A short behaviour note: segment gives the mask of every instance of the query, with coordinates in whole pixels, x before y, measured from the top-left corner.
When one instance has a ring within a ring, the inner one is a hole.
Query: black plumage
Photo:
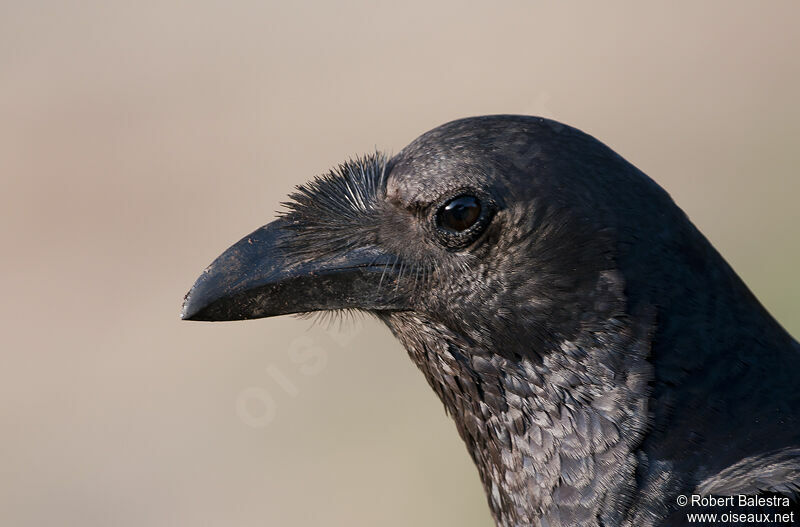
[[[728,508],[736,512],[794,513],[800,523],[800,347],[764,309],[719,254],[658,185],[599,141],[573,128],[546,119],[517,116],[486,116],[450,122],[421,136],[391,159],[378,154],[355,160],[297,190],[282,217],[235,244],[206,270],[186,297],[183,317],[200,320],[228,320],[332,309],[361,309],[374,314],[392,330],[443,402],[477,466],[497,525],[561,525],[610,526],[685,525],[688,514],[704,508],[677,505],[680,495],[756,495],[788,499],[759,506]],[[727,510],[707,506],[704,511],[721,514]]]

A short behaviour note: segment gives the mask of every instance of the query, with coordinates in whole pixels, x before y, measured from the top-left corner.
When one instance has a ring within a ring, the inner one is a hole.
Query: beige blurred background
[[[800,335],[799,241],[800,93],[800,5],[795,2],[634,3],[510,2],[389,3],[179,2],[0,2],[0,209],[2,362],[0,368],[0,524],[4,526],[212,526],[491,525],[476,472],[439,402],[386,329],[371,319],[330,327],[288,317],[244,323],[203,324],[178,321],[181,298],[204,266],[233,241],[270,220],[290,188],[352,155],[379,149],[396,152],[421,132],[454,118],[487,113],[538,114],[564,121],[597,136],[666,187],[786,328]],[[292,351],[315,351],[313,362],[296,363]]]

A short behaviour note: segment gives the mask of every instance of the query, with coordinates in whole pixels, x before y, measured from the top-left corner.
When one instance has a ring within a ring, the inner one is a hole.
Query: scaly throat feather
[[[621,525],[636,488],[637,449],[648,426],[647,401],[653,373],[648,358],[653,317],[632,317],[619,312],[620,303],[609,303],[603,320],[592,320],[575,339],[558,343],[552,350],[538,350],[526,357],[508,358],[469,342],[438,321],[417,313],[399,312],[379,315],[402,343],[456,422],[457,428],[479,470],[496,523],[502,526],[552,524],[599,525]]]

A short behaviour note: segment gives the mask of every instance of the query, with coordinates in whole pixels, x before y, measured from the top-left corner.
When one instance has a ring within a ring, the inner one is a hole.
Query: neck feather
[[[535,525],[558,518],[571,525],[617,524],[624,508],[618,505],[630,501],[638,462],[634,450],[642,440],[647,423],[647,399],[653,370],[647,359],[649,351],[649,324],[633,325],[628,318],[611,319],[543,353],[539,350],[528,357],[508,358],[466,342],[442,324],[412,312],[388,314],[385,320],[445,405],[478,468],[497,525]]]

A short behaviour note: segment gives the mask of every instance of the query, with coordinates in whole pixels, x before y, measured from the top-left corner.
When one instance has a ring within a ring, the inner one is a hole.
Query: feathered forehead
[[[380,207],[385,196],[388,158],[384,153],[377,153],[349,160],[326,174],[317,177],[308,183],[297,187],[296,191],[290,194],[290,201],[282,203],[288,210],[282,216],[288,223],[287,228],[293,230],[297,236],[291,245],[305,253],[339,250],[351,247],[358,241],[365,241],[364,235],[370,230],[370,220]]]
[[[315,221],[326,219],[334,215],[339,223],[345,216],[362,215],[374,209],[379,200],[385,197],[387,156],[377,151],[376,153],[347,161],[324,175],[317,177],[308,183],[299,186],[289,197],[291,201],[281,203],[289,209],[284,215],[289,219],[299,219]]]

